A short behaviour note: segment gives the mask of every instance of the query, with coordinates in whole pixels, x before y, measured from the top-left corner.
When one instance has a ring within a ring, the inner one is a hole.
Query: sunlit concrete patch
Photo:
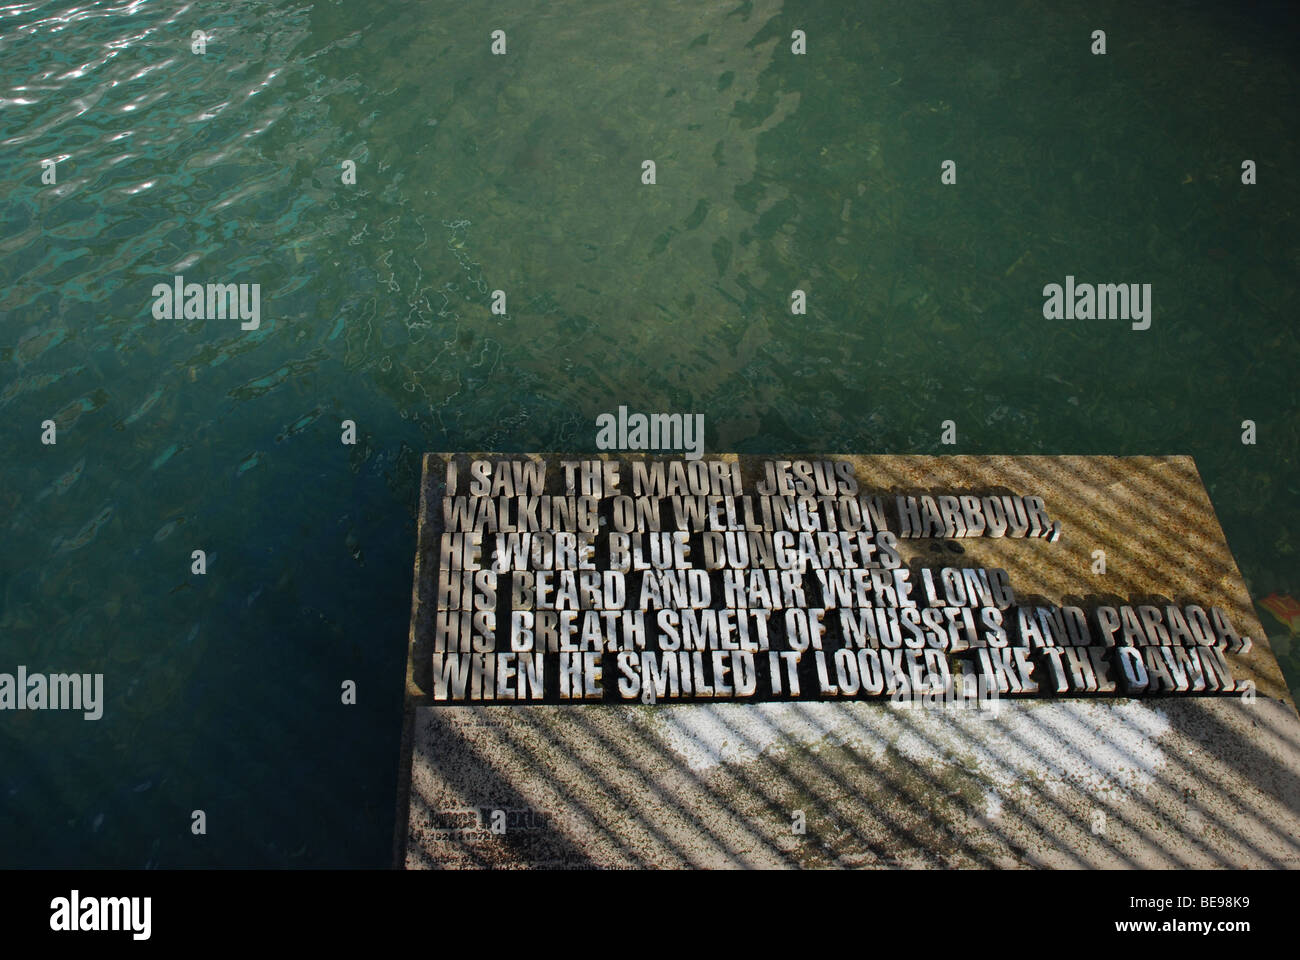
[[[906,710],[917,731],[902,726],[897,708],[863,704],[803,703],[727,704],[661,707],[654,720],[670,746],[695,770],[703,771],[722,762],[748,762],[764,749],[787,750],[793,743],[814,750],[821,741],[844,744],[878,758],[891,743],[907,759],[922,763],[973,762],[1000,786],[1009,786],[1032,774],[1051,787],[1067,781],[1089,790],[1114,788],[1127,789],[1149,782],[1165,760],[1158,739],[1171,729],[1163,710],[1134,701],[1111,704],[1070,701],[1062,703],[1003,703],[995,710]]]
[[[662,733],[667,744],[683,758],[693,771],[705,771],[721,763],[750,761],[766,749],[785,750],[794,744],[813,749],[823,740],[867,748],[877,755],[884,750],[884,741],[880,740],[867,744],[861,730],[841,704],[785,702],[779,703],[664,706],[652,714],[652,722]]]

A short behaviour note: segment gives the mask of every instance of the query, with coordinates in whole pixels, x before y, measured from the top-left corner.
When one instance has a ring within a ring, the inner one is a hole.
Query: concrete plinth
[[[394,862],[407,868],[546,867],[1288,867],[1300,864],[1300,721],[1192,460],[1186,457],[1024,457],[820,456],[852,462],[864,491],[883,495],[986,491],[1040,496],[1062,528],[1060,539],[901,539],[905,565],[1005,568],[1021,604],[1197,604],[1222,608],[1253,644],[1228,658],[1234,678],[1251,689],[1229,695],[1041,697],[999,700],[989,708],[892,703],[888,699],[768,702],[449,705],[434,703],[428,680],[429,620],[446,462],[444,455],[426,456]],[[747,488],[761,473],[765,458],[740,457]],[[1105,551],[1105,573],[1094,572],[1096,550]]]

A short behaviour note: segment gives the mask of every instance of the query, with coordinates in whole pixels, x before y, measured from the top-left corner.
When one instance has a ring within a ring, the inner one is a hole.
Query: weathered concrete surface
[[[1230,661],[1234,676],[1256,680],[1257,697],[1002,701],[998,711],[903,709],[885,702],[641,705],[429,707],[408,666],[408,720],[395,855],[407,867],[967,866],[1138,867],[1293,866],[1300,864],[1300,723],[1191,458],[1003,457],[851,457],[864,488],[887,494],[971,489],[1041,495],[1064,528],[1061,541],[965,539],[959,564],[1006,568],[1021,603],[1037,595],[1050,603],[1193,602],[1224,607],[1255,647]],[[929,552],[934,541],[903,541],[905,561]],[[437,475],[426,462],[425,502],[437,502]],[[1107,574],[1091,574],[1094,549],[1107,551]],[[741,458],[748,486],[764,458]],[[503,811],[506,833],[491,834],[492,810]],[[795,811],[802,811],[806,833],[794,833]]]

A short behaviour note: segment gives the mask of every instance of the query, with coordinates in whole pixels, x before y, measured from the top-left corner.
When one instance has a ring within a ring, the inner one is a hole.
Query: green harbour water
[[[596,416],[619,409],[704,414],[709,453],[1192,454],[1292,691],[1300,690],[1300,643],[1258,603],[1270,594],[1300,596],[1298,363],[1300,42],[1287,4],[942,2],[812,3],[541,2],[516,4],[216,2],[194,4],[0,5],[0,670],[104,672],[105,717],[14,712],[0,718],[0,866],[386,866],[390,860],[421,451],[594,452]],[[1152,284],[1152,327],[1135,332],[1125,320],[1044,320],[1042,287],[1070,275],[1080,282]],[[260,327],[242,331],[238,319],[155,319],[153,287],[180,274],[190,283],[260,283]],[[793,289],[808,292],[808,315],[790,316]],[[206,811],[208,835],[190,835],[192,810]],[[1107,31],[1107,55],[1090,54],[1092,30]],[[207,575],[190,573],[192,550],[207,551]],[[958,444],[940,445],[942,421],[956,421]],[[1244,159],[1258,163],[1258,184],[1240,183]],[[340,444],[342,420],[357,424],[357,445]],[[490,312],[494,289],[507,291],[507,315]],[[957,162],[957,184],[940,183],[942,161]],[[356,681],[357,705],[340,704],[343,681]],[[190,51],[193,30],[212,34],[202,55]],[[808,53],[790,53],[794,29],[807,32]],[[494,29],[506,31],[507,54],[489,52]],[[40,443],[44,420],[57,423],[57,444]],[[41,183],[44,159],[56,159],[56,184]],[[1256,422],[1258,443],[1242,445],[1244,419]],[[656,162],[656,184],[641,184],[642,161]],[[356,162],[356,185],[341,183],[343,161]]]

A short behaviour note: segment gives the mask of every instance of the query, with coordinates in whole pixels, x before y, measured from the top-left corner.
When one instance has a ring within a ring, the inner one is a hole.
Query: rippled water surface
[[[708,450],[940,453],[939,423],[957,421],[960,453],[1192,453],[1254,597],[1300,593],[1296,301],[1296,28],[1270,5],[1096,3],[1086,12],[1027,2],[819,4],[634,2],[448,3],[60,3],[0,6],[0,667],[106,673],[105,718],[16,713],[0,718],[0,863],[52,865],[383,865],[389,860],[420,450],[593,450],[595,416],[617,408],[704,413]],[[1154,325],[1140,334],[1121,321],[1044,321],[1041,288],[1065,278],[1154,285]],[[261,327],[243,332],[237,320],[154,319],[152,288],[179,273],[189,281],[261,284]],[[1285,629],[1260,609],[1294,689],[1300,662]],[[788,316],[792,289],[809,291],[808,316]],[[1240,160],[1258,161],[1259,186],[1239,184]],[[1088,55],[1089,33],[1107,30],[1109,55]],[[939,184],[942,160],[958,161],[958,186]],[[508,316],[489,312],[491,290],[508,291]],[[489,54],[491,30],[507,31],[507,56]],[[190,835],[191,810],[207,812],[208,836]],[[794,28],[808,32],[808,55],[789,54]],[[358,424],[357,446],[339,444],[341,420]],[[340,683],[357,682],[358,706],[340,705]],[[190,553],[207,550],[208,575],[191,575]],[[1240,444],[1244,418],[1258,423],[1258,445]],[[657,185],[639,184],[644,159],[657,161]],[[57,422],[57,445],[39,443],[43,420]],[[342,161],[356,161],[357,185],[340,183]],[[205,54],[191,52],[193,30],[211,34]],[[41,183],[42,160],[56,160],[56,184]]]

